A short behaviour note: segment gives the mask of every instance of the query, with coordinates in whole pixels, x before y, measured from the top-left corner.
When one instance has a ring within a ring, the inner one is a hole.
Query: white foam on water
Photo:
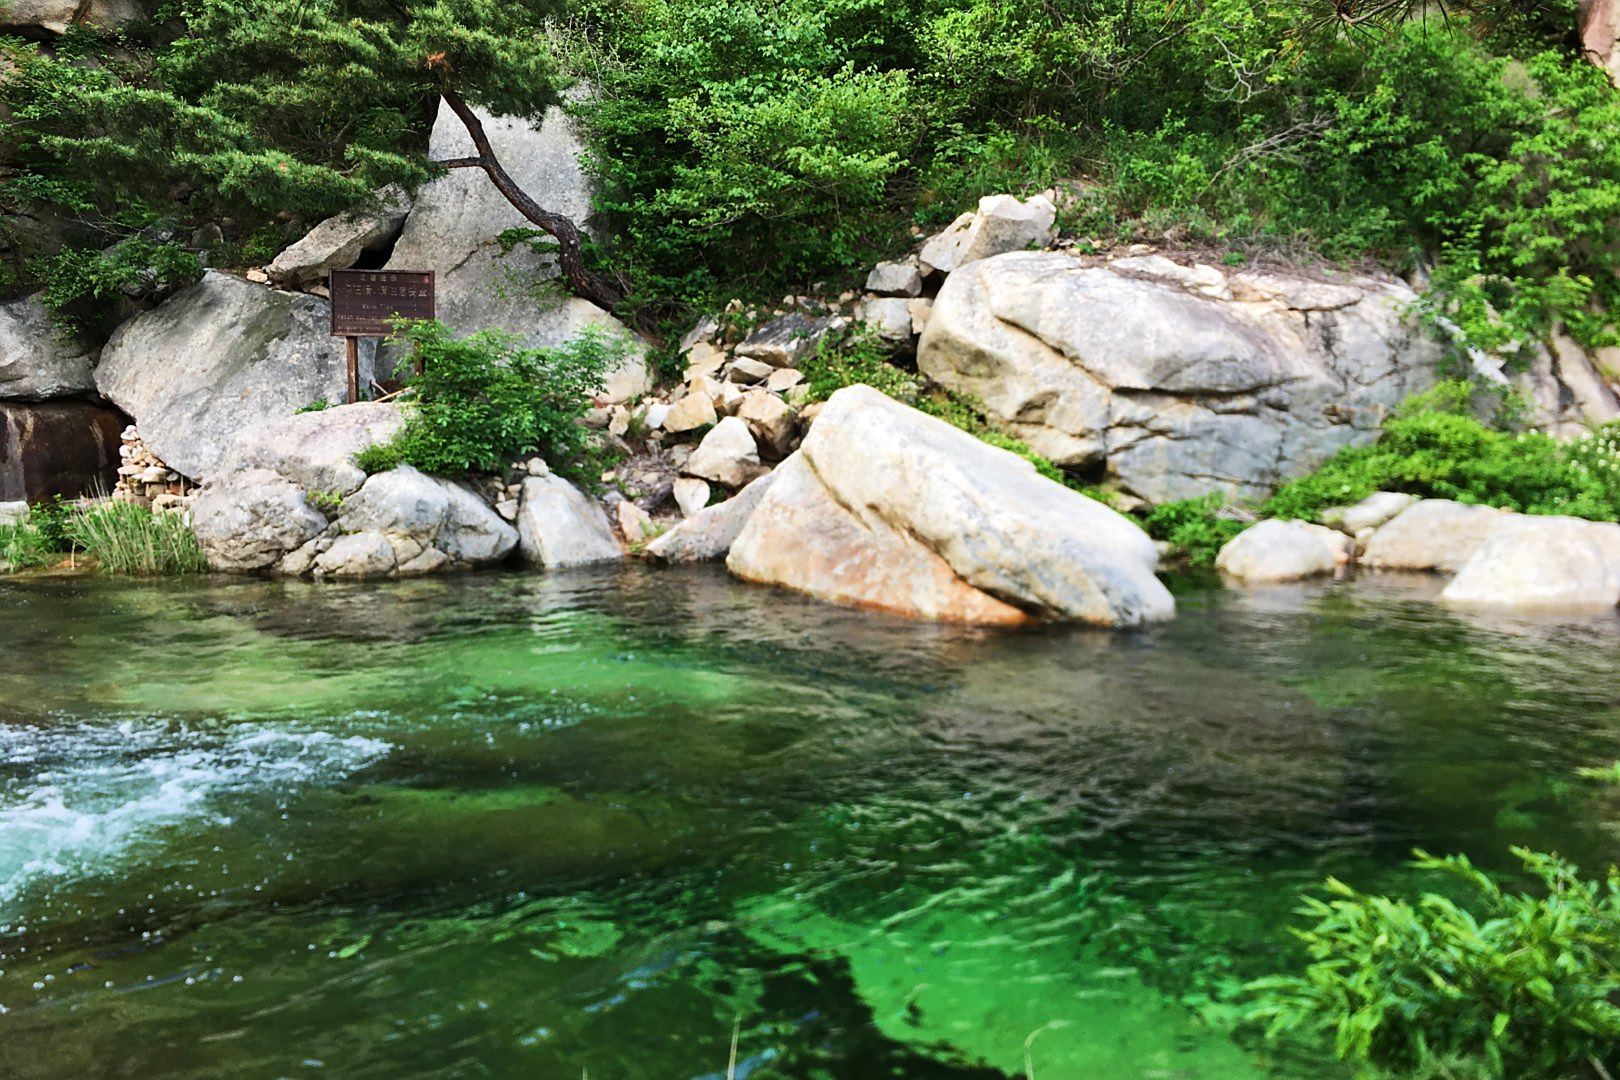
[[[391,744],[362,736],[341,737],[325,731],[301,731],[253,723],[191,731],[158,721],[115,725],[70,725],[49,728],[0,726],[0,915],[27,890],[58,880],[76,880],[115,865],[120,857],[162,829],[197,820],[229,821],[231,793],[291,789],[334,782],[385,756]]]

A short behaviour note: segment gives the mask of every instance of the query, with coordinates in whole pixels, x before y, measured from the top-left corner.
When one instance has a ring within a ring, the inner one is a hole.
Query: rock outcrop
[[[1443,602],[1460,606],[1526,610],[1613,610],[1620,602],[1620,524],[1567,517],[1510,515],[1481,543],[1440,596]]]
[[[89,395],[95,392],[94,368],[97,355],[96,350],[60,331],[51,321],[49,312],[36,297],[25,297],[0,306],[0,400],[42,401],[57,398]]]
[[[280,253],[264,270],[270,280],[278,285],[294,288],[324,279],[331,271],[352,268],[364,253],[383,249],[397,237],[412,204],[409,196],[395,184],[376,193],[375,204],[329,218]]]
[[[1370,440],[1395,404],[1434,382],[1441,349],[1417,328],[1404,308],[1416,297],[1398,282],[1361,278],[1329,283],[1279,275],[1182,266],[1160,256],[1123,258],[1095,266],[1061,252],[1018,252],[972,262],[945,280],[919,344],[918,369],[938,383],[982,400],[992,421],[1061,466],[1106,470],[1130,493],[1157,503],[1222,489],[1252,499],[1321,463],[1343,446]]]
[[[438,318],[459,333],[495,328],[517,335],[527,348],[554,347],[571,339],[593,325],[627,342],[626,363],[610,375],[605,398],[613,402],[626,400],[651,388],[643,345],[620,323],[591,302],[541,287],[558,276],[553,257],[519,244],[503,255],[498,237],[509,229],[534,229],[479,169],[456,169],[421,189],[387,264],[390,269],[435,269]],[[516,183],[543,207],[581,223],[588,222],[592,187],[581,163],[582,146],[565,111],[553,106],[538,127],[522,119],[479,114],[495,152]],[[430,139],[430,156],[438,160],[469,156],[475,152],[463,125],[447,106],[441,105]]]
[[[1001,194],[980,198],[977,210],[963,213],[944,230],[923,244],[919,257],[922,267],[937,273],[949,274],[972,262],[1000,254],[1045,246],[1055,239],[1056,206],[1046,194],[1039,194],[1022,201],[1011,195]]]
[[[134,21],[148,16],[153,5],[143,0],[9,0],[0,10],[0,30],[19,32],[30,37],[52,37],[64,33],[70,26],[83,25],[107,31],[117,30]]]
[[[1224,574],[1249,583],[1281,582],[1334,573],[1352,561],[1355,543],[1346,534],[1334,529],[1301,521],[1273,519],[1261,522],[1247,529],[1225,545],[1218,554],[1216,566]]]
[[[1578,7],[1578,28],[1582,50],[1589,60],[1604,70],[1616,87],[1620,89],[1620,49],[1615,45],[1620,35],[1620,0],[1580,0]]]
[[[118,479],[120,437],[128,419],[114,409],[86,401],[62,400],[39,403],[0,402],[0,501],[41,501],[59,495],[68,499],[112,489]]]
[[[1154,575],[1158,551],[1139,527],[1098,503],[1040,476],[1029,462],[885,397],[867,386],[838,390],[820,413],[798,453],[783,464],[730,550],[726,566],[742,579],[788,587],[825,600],[876,608],[909,616],[979,623],[1012,624],[1040,617],[1127,627],[1170,617],[1174,601]]]
[[[242,430],[260,421],[289,415],[299,408],[319,401],[342,402],[347,394],[346,361],[340,340],[331,337],[329,304],[317,297],[278,291],[211,270],[201,281],[121,326],[105,347],[95,377],[100,392],[135,418],[145,442],[170,467],[195,480],[212,479],[224,451]],[[363,366],[362,381],[370,379],[371,371]]]

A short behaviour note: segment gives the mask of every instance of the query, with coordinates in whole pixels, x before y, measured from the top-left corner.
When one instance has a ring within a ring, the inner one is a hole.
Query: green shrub
[[[0,572],[13,572],[51,564],[57,560],[60,550],[33,522],[25,522],[21,524],[0,526]]]
[[[204,573],[208,567],[194,533],[181,515],[172,513],[155,513],[131,503],[108,501],[74,512],[68,520],[67,531],[73,544],[96,558],[102,572],[141,575]]]
[[[1154,539],[1169,543],[1174,551],[1196,566],[1212,566],[1222,546],[1248,527],[1244,522],[1220,515],[1226,499],[1218,492],[1206,496],[1164,503],[1151,509],[1142,521],[1143,526]]]
[[[550,349],[522,349],[511,335],[486,330],[458,340],[442,323],[427,321],[401,324],[396,340],[414,347],[423,372],[410,380],[404,427],[390,442],[370,448],[355,458],[370,473],[408,463],[426,472],[447,475],[498,471],[519,456],[538,453],[561,473],[579,472],[586,459],[588,432],[579,422],[593,395],[601,392],[605,374],[623,358],[623,344],[592,329],[565,345]]]
[[[1303,974],[1269,977],[1248,985],[1256,1003],[1251,1016],[1267,1023],[1272,1034],[1296,1029],[1331,1033],[1337,1055],[1366,1069],[1394,1075],[1479,1075],[1495,1078],[1605,1077],[1620,1067],[1620,875],[1612,867],[1604,880],[1583,880],[1575,867],[1554,856],[1513,849],[1544,895],[1512,894],[1462,856],[1438,858],[1417,851],[1414,867],[1437,875],[1460,897],[1426,892],[1415,905],[1399,898],[1365,895],[1330,877],[1326,884],[1329,899],[1307,898],[1299,911],[1317,922],[1299,932],[1312,961]]]
[[[1396,490],[1418,495],[1500,507],[1531,514],[1562,514],[1606,521],[1620,520],[1620,424],[1612,423],[1574,440],[1560,441],[1544,433],[1504,431],[1481,422],[1469,410],[1470,386],[1454,381],[1409,401],[1386,423],[1376,444],[1342,451],[1314,473],[1285,485],[1261,508],[1267,516],[1310,519],[1329,506],[1354,502],[1379,490]]]

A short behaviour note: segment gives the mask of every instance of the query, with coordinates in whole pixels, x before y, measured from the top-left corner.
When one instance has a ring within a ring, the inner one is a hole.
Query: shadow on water
[[[1417,844],[1506,868],[1511,842],[1554,848],[1592,866],[1616,858],[1617,801],[1571,779],[1575,767],[1620,758],[1620,620],[1487,619],[1438,609],[1430,582],[1386,578],[1235,593],[1196,577],[1177,580],[1178,620],[1137,634],[1050,628],[1007,633],[898,621],[730,583],[718,569],[497,574],[364,586],[233,580],[136,584],[80,579],[0,584],[6,620],[0,706],[0,1076],[329,1075],[723,1077],[733,1025],[739,1023],[739,1077],[932,1077],[1048,1077],[1288,1077],[1332,1073],[1321,1047],[1267,1047],[1233,1024],[1241,981],[1299,961],[1285,933],[1298,892],[1331,872],[1369,888],[1405,889],[1404,855]]]

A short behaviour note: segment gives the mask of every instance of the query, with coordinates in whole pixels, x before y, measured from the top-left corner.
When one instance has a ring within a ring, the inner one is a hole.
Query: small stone
[[[270,280],[269,276],[263,269],[257,268],[251,268],[245,271],[244,276],[247,281],[259,284],[269,284]]]
[[[618,405],[613,407],[607,427],[608,432],[616,436],[624,436],[629,429],[631,418],[630,412],[624,405]]]
[[[706,393],[694,392],[688,394],[670,407],[663,423],[664,429],[675,434],[696,430],[717,423],[718,416],[710,398]]]
[[[632,544],[638,543],[646,539],[653,531],[652,518],[633,501],[626,500],[618,503],[615,508],[615,512],[620,532],[626,542]]]
[[[1251,583],[1281,582],[1334,572],[1351,559],[1354,544],[1345,534],[1323,526],[1293,520],[1271,519],[1259,523],[1241,533],[1222,548],[1217,558],[1216,567],[1229,576]]]
[[[932,313],[933,300],[925,298],[910,300],[907,306],[912,328],[912,334],[921,336],[926,326]]]
[[[708,342],[699,342],[686,353],[686,377],[688,381],[696,375],[713,375],[722,369],[727,359],[727,355],[723,350]]]
[[[719,329],[718,320],[712,315],[704,315],[695,326],[682,337],[679,344],[679,351],[684,353],[692,350],[695,345],[706,342],[711,342]]]
[[[745,357],[734,358],[726,372],[726,377],[729,382],[751,385],[763,381],[775,370],[772,365]]]
[[[604,407],[597,407],[586,410],[582,415],[580,421],[585,427],[595,429],[603,429],[607,427],[611,418],[611,409]]]
[[[866,281],[866,289],[881,296],[900,297],[915,297],[920,295],[923,285],[922,274],[913,262],[880,262],[871,271]]]
[[[529,476],[545,476],[549,475],[551,471],[548,464],[543,458],[537,457],[532,457],[525,462],[525,468]]]
[[[722,414],[729,415],[734,415],[742,402],[745,392],[738,384],[728,382],[723,384],[718,398],[717,407]]]
[[[900,298],[869,298],[861,304],[856,317],[877,333],[882,340],[895,344],[903,344],[911,340],[913,321],[908,301]]]
[[[754,437],[747,423],[734,416],[727,416],[707,433],[682,470],[689,475],[715,482],[729,488],[739,488],[763,472]]]
[[[773,371],[765,383],[766,389],[774,393],[781,393],[802,383],[804,379],[802,372],[793,368],[781,368]]]
[[[515,521],[518,514],[519,504],[517,499],[507,498],[496,503],[495,510],[503,519],[509,522]]]
[[[785,455],[797,433],[795,412],[777,396],[764,390],[756,390],[746,393],[736,415],[746,422],[755,435],[762,449],[769,450],[777,459]]]
[[[711,497],[711,489],[704,480],[688,477],[675,480],[673,487],[673,496],[683,516],[691,517],[707,506]]]
[[[644,426],[650,431],[656,431],[664,427],[667,418],[671,410],[671,406],[662,402],[654,402],[646,407],[643,417]]]

